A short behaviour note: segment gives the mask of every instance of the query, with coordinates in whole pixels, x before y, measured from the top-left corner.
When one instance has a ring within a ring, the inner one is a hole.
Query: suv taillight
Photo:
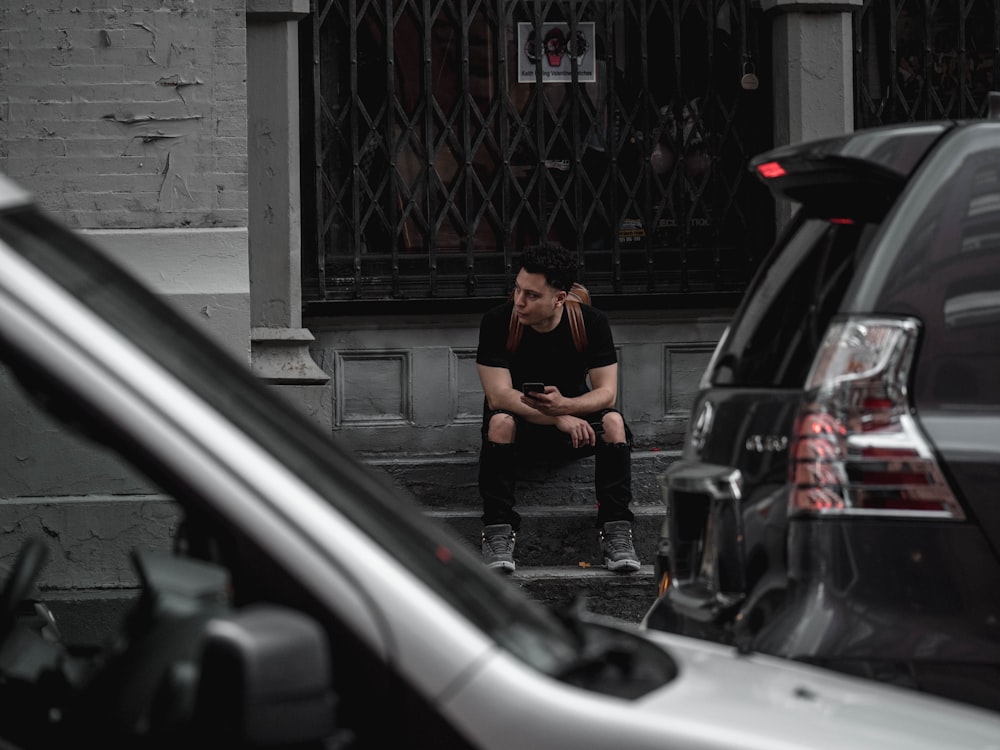
[[[805,402],[797,418],[790,450],[790,514],[884,515],[962,519],[965,515],[944,478],[931,449],[908,409],[907,381],[917,342],[918,323],[913,319],[852,318],[830,324],[807,381]]]

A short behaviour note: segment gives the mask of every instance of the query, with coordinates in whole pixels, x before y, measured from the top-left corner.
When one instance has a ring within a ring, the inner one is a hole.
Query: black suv
[[[750,168],[778,197],[798,204],[793,218],[768,255],[715,350],[694,403],[682,457],[661,479],[667,510],[657,563],[661,594],[643,620],[646,627],[686,633],[897,683],[1000,710],[1000,117],[924,123],[878,128],[773,150],[752,160]]]

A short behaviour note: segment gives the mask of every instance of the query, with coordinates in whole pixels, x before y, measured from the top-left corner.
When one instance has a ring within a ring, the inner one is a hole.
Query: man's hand
[[[567,415],[558,417],[555,422],[555,426],[561,431],[569,436],[573,448],[578,448],[587,445],[592,446],[596,446],[597,435],[590,423],[583,419]]]
[[[544,393],[535,392],[523,395],[521,399],[522,403],[534,409],[545,416],[556,417],[570,414],[572,410],[570,405],[571,401],[562,395],[557,386],[546,386]]]
[[[585,420],[570,414],[574,401],[563,396],[556,386],[546,386],[545,393],[532,393],[521,396],[521,402],[543,415],[552,418],[552,424],[559,430],[569,436],[573,449],[586,445],[595,446],[597,437],[592,426]]]

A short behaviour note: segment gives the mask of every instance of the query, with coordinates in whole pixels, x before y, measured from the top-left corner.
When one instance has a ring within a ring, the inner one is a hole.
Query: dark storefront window
[[[771,145],[771,92],[765,74],[770,51],[758,33],[763,24],[748,0],[692,3],[675,0],[618,0],[555,2],[447,0],[314,0],[311,21],[303,24],[303,62],[313,69],[312,89],[303,92],[305,110],[316,114],[305,126],[303,268],[306,302],[494,298],[509,292],[513,259],[524,244],[545,238],[557,240],[578,252],[586,285],[603,300],[629,297],[640,307],[663,295],[710,300],[740,294],[773,236],[773,206],[745,168],[749,157]]]
[[[1000,0],[869,0],[854,14],[855,122],[858,128],[894,123],[949,118],[985,117],[988,110],[988,93],[1000,77],[998,73],[1000,41]]]

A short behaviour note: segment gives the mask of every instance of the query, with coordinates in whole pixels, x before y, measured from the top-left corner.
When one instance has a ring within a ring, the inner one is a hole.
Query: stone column
[[[331,427],[329,377],[314,361],[308,347],[315,337],[301,325],[301,230],[298,21],[309,14],[309,0],[247,0],[247,63],[250,285],[251,301],[251,367],[256,376],[282,389],[325,427]]]
[[[774,126],[774,144],[778,146],[846,133],[854,130],[853,93],[852,10],[862,5],[864,0],[762,0],[761,8],[772,20],[772,69],[775,113]],[[791,205],[778,207],[778,226],[783,225],[791,215]]]

